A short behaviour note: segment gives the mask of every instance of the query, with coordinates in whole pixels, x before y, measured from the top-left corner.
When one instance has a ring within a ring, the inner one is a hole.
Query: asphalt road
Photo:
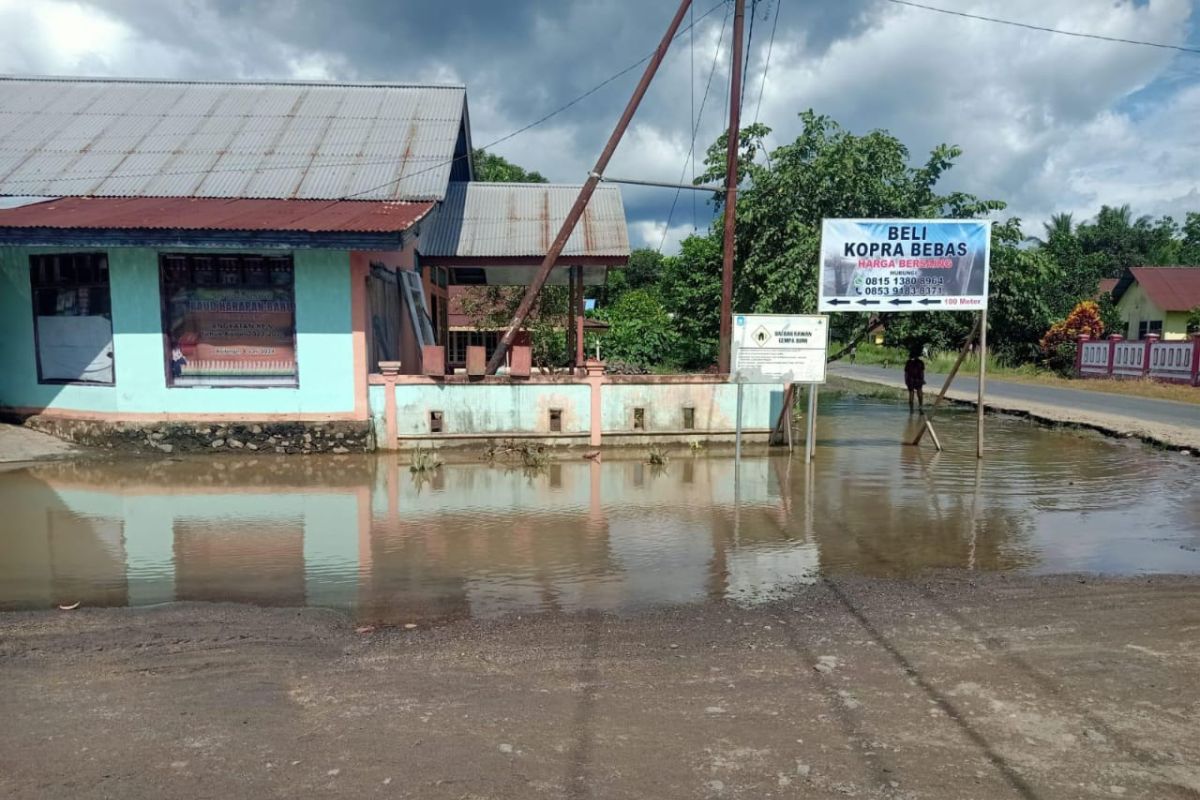
[[[988,397],[992,398],[1056,406],[1064,409],[1123,416],[1138,420],[1200,429],[1200,404],[1193,404],[1084,390],[1068,389],[999,380],[989,378],[986,387]],[[877,382],[903,382],[902,367],[886,368],[877,366],[853,365],[843,362],[830,366],[830,372],[847,378]],[[927,373],[926,400],[929,404],[944,383],[945,374]],[[978,385],[976,377],[958,375],[951,389],[976,394]]]

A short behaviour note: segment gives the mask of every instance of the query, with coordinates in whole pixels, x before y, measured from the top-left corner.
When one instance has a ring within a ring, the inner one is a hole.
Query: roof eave
[[[164,229],[57,228],[0,228],[0,245],[30,247],[152,247],[159,248],[182,247],[192,248],[317,249],[385,251],[402,249],[408,238],[409,232],[327,232]]]

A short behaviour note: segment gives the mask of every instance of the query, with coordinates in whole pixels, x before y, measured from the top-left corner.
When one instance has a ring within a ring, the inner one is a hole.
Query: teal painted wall
[[[431,384],[396,385],[398,436],[429,434],[429,411],[440,410],[444,415],[444,432],[450,434],[549,433],[549,409],[562,409],[562,434],[587,433],[590,428],[590,387],[582,384],[501,384],[495,385]]]
[[[0,406],[139,414],[199,415],[221,413],[262,414],[282,413],[303,415],[354,411],[354,374],[351,323],[350,257],[348,251],[300,250],[294,251],[299,388],[166,387],[158,271],[158,250],[145,248],[108,248],[114,340],[115,386],[39,385],[34,350],[29,260],[31,253],[65,252],[61,249],[0,247],[0,340],[4,343],[0,358]]]
[[[633,431],[634,408],[644,408],[646,431],[680,431],[683,427],[683,408],[695,408],[695,429],[699,431],[730,431],[736,427],[737,388],[735,384],[724,383],[678,384],[662,383],[657,384],[613,384],[604,386],[601,393],[602,407],[602,428],[604,432]],[[772,416],[772,409],[782,406],[783,387],[763,384],[745,384],[743,396],[743,427],[749,429],[770,427],[779,412]]]
[[[429,411],[437,410],[444,412],[444,433],[485,435],[509,433],[549,434],[549,408],[563,409],[562,432],[580,434],[590,432],[590,385],[561,383],[499,384],[425,383],[396,385],[398,436],[429,435]],[[695,432],[731,431],[735,428],[737,390],[735,384],[711,383],[686,383],[604,384],[601,390],[601,416],[603,433],[633,433],[633,409],[645,408],[646,432],[683,432],[683,407],[695,408]],[[783,386],[745,384],[743,402],[743,427],[748,430],[772,427],[782,408]],[[384,408],[387,386],[372,386],[369,393],[371,415],[378,432],[385,429]]]

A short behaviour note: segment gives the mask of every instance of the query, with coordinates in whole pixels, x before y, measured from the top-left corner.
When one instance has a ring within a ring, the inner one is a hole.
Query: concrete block
[[[530,377],[532,368],[531,347],[522,345],[515,345],[510,348],[510,376],[515,377],[526,378]]]
[[[445,365],[445,347],[437,345],[425,345],[422,349],[422,374],[429,376],[444,376],[446,372]]]
[[[486,373],[486,349],[482,346],[472,345],[466,347],[466,371],[468,376],[477,377],[483,377]]]

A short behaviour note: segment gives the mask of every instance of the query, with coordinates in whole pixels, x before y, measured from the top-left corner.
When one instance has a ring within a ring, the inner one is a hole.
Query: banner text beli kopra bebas
[[[830,219],[823,220],[820,262],[818,311],[982,310],[987,303],[990,232],[990,222],[971,220],[906,220]]]

